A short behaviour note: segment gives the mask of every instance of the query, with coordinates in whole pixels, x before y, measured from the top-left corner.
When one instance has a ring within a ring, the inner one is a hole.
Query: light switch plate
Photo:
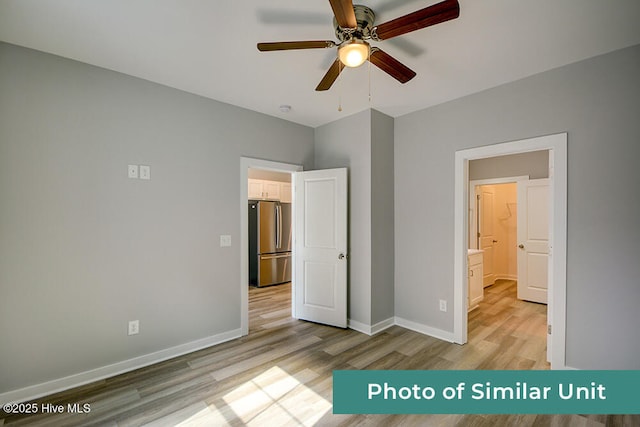
[[[140,179],[146,180],[150,180],[150,166],[146,165],[140,165]]]
[[[231,236],[229,235],[220,235],[220,247],[230,247],[231,245]]]
[[[128,178],[135,179],[139,178],[138,177],[138,165],[128,165]]]

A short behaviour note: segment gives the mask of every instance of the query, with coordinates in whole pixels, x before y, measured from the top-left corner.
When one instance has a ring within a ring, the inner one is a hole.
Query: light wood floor
[[[84,425],[128,426],[149,425],[258,426],[303,425],[344,426],[640,426],[640,416],[525,415],[521,416],[455,415],[335,415],[331,413],[332,371],[338,369],[549,369],[545,359],[546,306],[515,300],[515,282],[501,281],[485,290],[485,301],[469,315],[469,343],[463,346],[452,344],[395,326],[371,337],[351,330],[343,330],[293,319],[290,315],[290,287],[286,285],[258,289],[250,287],[250,334],[242,338],[99,382],[37,400],[38,404],[47,403],[91,403],[91,413],[83,415],[41,415],[29,417],[9,416],[0,420],[0,425]]]

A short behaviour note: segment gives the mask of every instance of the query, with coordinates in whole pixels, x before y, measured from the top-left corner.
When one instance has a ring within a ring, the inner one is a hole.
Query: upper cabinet
[[[248,198],[251,199],[259,199],[263,197],[263,184],[262,180],[250,179],[248,179]]]
[[[280,200],[281,192],[280,190],[281,182],[269,181],[264,180],[263,183],[264,198],[269,199]]]
[[[292,191],[291,193],[292,188],[290,183],[281,183],[280,190],[280,201],[283,202],[287,203],[291,203],[292,199]]]
[[[248,179],[248,199],[259,199],[278,200],[282,202],[291,202],[291,184],[282,182],[256,179]]]

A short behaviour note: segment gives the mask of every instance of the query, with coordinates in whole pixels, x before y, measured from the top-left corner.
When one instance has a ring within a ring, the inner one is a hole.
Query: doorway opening
[[[348,264],[347,229],[347,211],[348,201],[347,178],[347,168],[339,168],[307,171],[303,171],[303,166],[241,157],[240,179],[241,184],[240,197],[240,259],[241,335],[249,334],[249,289],[248,234],[248,178],[250,169],[258,169],[289,173],[295,179],[292,183],[292,237],[293,247],[291,283],[291,317],[342,328],[347,327],[347,268]]]
[[[510,348],[521,348],[522,352],[516,351],[512,354],[515,366],[519,369],[549,369],[547,349],[547,269],[548,257],[542,249],[548,236],[548,203],[540,203],[533,209],[526,210],[531,203],[526,201],[530,183],[537,183],[548,178],[548,151],[471,161],[469,189],[469,276],[468,341],[476,344],[489,336],[494,338],[506,334],[511,341]],[[521,173],[531,173],[535,178],[531,181],[528,175],[501,178],[477,179],[479,172],[478,162],[492,163],[491,171],[497,174],[507,165]],[[541,225],[539,241],[533,242],[540,250],[532,251],[523,233],[531,225]],[[537,295],[529,294],[532,288]]]
[[[292,231],[292,178],[291,173],[260,169],[248,168],[248,208],[249,234],[248,238],[249,288],[249,333],[262,330],[291,319],[292,308],[291,303],[292,257],[293,250]]]
[[[286,183],[288,174],[289,194],[292,190],[291,176],[293,172],[302,171],[302,166],[291,164],[241,157],[240,180],[241,185],[240,198],[241,203],[240,210],[240,248],[241,272],[240,276],[241,308],[241,333],[246,336],[249,332],[249,285],[250,281],[249,272],[249,202],[251,198],[249,192],[249,180],[260,180],[274,183],[279,182]],[[271,197],[260,194],[261,198],[280,199],[280,194],[274,194],[275,189],[272,189]],[[292,275],[290,284],[284,287],[291,290],[294,279]],[[293,263],[294,253],[288,261]],[[284,187],[286,192],[286,184],[280,188]],[[270,191],[265,189],[264,193]],[[287,201],[293,203],[292,199]],[[290,301],[292,296],[288,295]]]
[[[515,249],[517,245],[517,182],[529,180],[529,175],[509,177],[482,179],[472,179],[469,183],[469,249],[477,249],[482,250],[483,270],[483,289],[498,279],[517,280],[517,253]]]
[[[547,340],[548,357],[552,369],[561,369],[565,367],[566,305],[566,242],[567,160],[567,134],[559,134],[469,149],[456,152],[455,159],[455,176],[454,281],[454,341],[459,344],[467,343],[468,315],[467,311],[468,285],[468,268],[467,259],[470,242],[469,161],[501,156],[547,150],[549,154],[549,165],[548,169],[549,181],[549,258],[548,267],[549,299],[547,309],[547,318],[549,326]]]

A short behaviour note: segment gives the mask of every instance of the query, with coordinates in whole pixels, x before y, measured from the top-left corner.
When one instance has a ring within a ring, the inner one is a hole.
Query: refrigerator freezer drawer
[[[291,281],[291,253],[282,253],[278,254],[259,255],[259,266],[258,287],[283,283]]]

